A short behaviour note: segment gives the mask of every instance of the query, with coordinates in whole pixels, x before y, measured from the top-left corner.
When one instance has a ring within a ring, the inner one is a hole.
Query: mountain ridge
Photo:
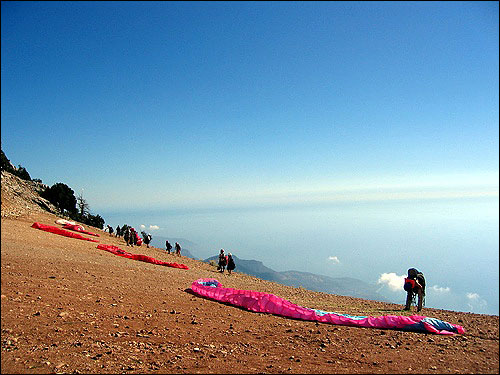
[[[241,259],[234,255],[233,256],[236,266],[235,272],[240,272],[270,281],[274,281],[288,286],[301,287],[315,291],[346,296],[375,300],[383,302],[390,302],[388,299],[378,293],[375,286],[355,278],[345,277],[336,278],[324,275],[294,270],[282,271],[276,271],[264,265],[263,261]],[[212,256],[203,261],[208,263],[212,261],[218,262],[218,256]]]

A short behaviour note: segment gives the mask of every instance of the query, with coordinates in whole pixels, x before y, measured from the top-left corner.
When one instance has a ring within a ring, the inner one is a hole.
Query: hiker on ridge
[[[126,243],[126,246],[129,246],[129,242],[130,232],[129,228],[126,228],[124,232],[124,239]]]
[[[222,273],[223,273],[227,263],[227,259],[224,253],[224,249],[221,249],[220,252],[218,260],[218,270]]]
[[[235,268],[235,264],[231,253],[229,251],[227,258],[227,266],[228,274],[230,275],[232,270],[236,269]]]
[[[149,248],[149,244],[152,238],[151,234],[144,232],[142,232],[143,238],[144,243],[148,246],[146,247]]]
[[[179,243],[177,241],[175,244],[175,250],[177,255],[180,256],[181,256],[181,247]]]
[[[166,240],[166,245],[165,243],[166,249],[166,250],[168,253],[169,254],[171,253],[172,245],[168,242],[170,241]]]
[[[136,240],[135,231],[135,229],[134,228],[130,228],[130,231],[129,242],[130,245],[132,248]]]
[[[418,298],[417,307],[417,312],[421,311],[424,302],[425,296],[425,279],[423,273],[414,268],[410,268],[408,271],[408,276],[405,280],[404,289],[407,293],[406,302],[404,310],[410,310],[412,303],[415,303],[415,299]]]

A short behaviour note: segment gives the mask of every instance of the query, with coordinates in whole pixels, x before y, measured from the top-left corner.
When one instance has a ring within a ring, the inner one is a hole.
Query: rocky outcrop
[[[6,171],[1,171],[1,218],[18,217],[26,215],[34,211],[41,212],[48,212],[58,214],[57,208],[46,199],[41,197],[40,193],[45,190],[46,186],[40,182],[24,180]]]

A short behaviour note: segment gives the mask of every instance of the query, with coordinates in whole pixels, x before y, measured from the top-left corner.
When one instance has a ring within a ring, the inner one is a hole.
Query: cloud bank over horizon
[[[488,301],[475,292],[457,293],[448,286],[440,286],[435,284],[431,286],[426,286],[426,305],[429,307],[450,310],[468,311],[473,313],[477,313],[481,314],[488,313]],[[406,293],[403,288],[405,275],[398,275],[394,272],[381,273],[377,281],[381,286],[377,291],[392,299],[397,303],[403,303]]]

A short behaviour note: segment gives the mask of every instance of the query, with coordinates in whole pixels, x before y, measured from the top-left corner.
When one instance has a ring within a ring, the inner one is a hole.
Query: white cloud
[[[340,262],[337,256],[330,256],[329,255],[328,260],[334,263],[335,264],[339,264]]]
[[[430,288],[430,289],[435,292],[440,293],[448,293],[452,290],[448,287],[441,287],[437,285],[435,285]]]
[[[478,300],[480,298],[479,294],[475,293],[466,293],[466,297],[471,300]]]
[[[487,306],[487,301],[481,298],[479,294],[475,293],[470,293],[469,291],[466,295],[468,302],[467,304],[469,308],[472,312],[481,311],[485,310]]]
[[[145,225],[143,224],[141,224],[140,227],[141,229],[145,229]]]
[[[150,225],[149,228],[151,230],[156,230],[160,229],[160,227],[156,225]]]
[[[404,279],[407,275],[397,275],[396,273],[392,272],[390,273],[382,273],[377,282],[379,284],[384,284],[388,286],[390,290],[395,292],[398,291],[402,291],[403,289],[404,283]]]

